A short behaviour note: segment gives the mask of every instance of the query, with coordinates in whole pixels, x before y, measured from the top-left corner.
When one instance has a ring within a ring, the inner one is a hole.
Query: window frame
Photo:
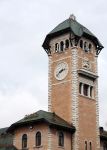
[[[93,86],[90,86],[90,97],[93,98]]]
[[[36,147],[40,147],[41,145],[41,138],[42,140],[41,132],[39,131],[37,131],[35,137],[35,143]],[[39,135],[38,136],[38,134],[39,134]]]
[[[94,99],[94,89],[95,91],[94,85],[86,83],[85,83],[80,80],[78,86],[78,93],[83,96],[93,99]]]
[[[84,84],[83,87],[83,92],[84,96],[90,97],[89,96],[89,92],[88,94],[89,86],[88,84]]]
[[[22,137],[22,149],[27,149],[27,148],[28,142],[27,144],[28,139],[27,134],[23,134]]]
[[[64,50],[64,42],[62,40],[60,43],[60,52],[63,52]]]

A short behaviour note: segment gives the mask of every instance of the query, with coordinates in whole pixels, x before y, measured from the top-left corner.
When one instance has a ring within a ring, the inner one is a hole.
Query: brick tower
[[[43,44],[43,47],[47,53],[49,58],[49,77],[48,104],[48,108],[50,112],[54,112],[62,118],[68,122],[73,124],[76,127],[76,131],[71,140],[72,140],[73,150],[81,150],[86,149],[84,150],[91,149],[96,150],[100,149],[99,138],[99,123],[98,100],[98,82],[97,77],[98,79],[97,70],[97,57],[103,47],[97,38],[86,28],[77,22],[75,16],[71,14],[70,18],[61,23],[57,26],[47,35]]]

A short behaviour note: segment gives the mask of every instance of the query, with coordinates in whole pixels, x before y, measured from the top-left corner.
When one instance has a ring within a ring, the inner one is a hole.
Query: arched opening
[[[38,131],[36,134],[36,146],[40,146],[41,144],[41,133]]]
[[[88,149],[92,150],[92,143],[90,141],[89,146],[90,148]]]
[[[84,42],[84,51],[87,52],[89,51],[89,46],[88,48],[87,42]]]
[[[22,137],[22,149],[27,148],[27,135],[25,133]]]
[[[83,40],[80,40],[80,48],[83,48]]]
[[[60,43],[60,52],[63,52],[64,50],[64,42],[62,40]]]
[[[57,42],[55,45],[55,52],[58,52],[59,50],[59,44]]]
[[[92,46],[90,42],[89,46],[89,50],[91,50]]]
[[[84,50],[87,51],[86,48],[87,48],[87,44],[88,43],[84,42]]]
[[[85,150],[87,150],[87,141],[85,141]]]
[[[68,38],[65,42],[65,48],[69,48],[69,41]]]

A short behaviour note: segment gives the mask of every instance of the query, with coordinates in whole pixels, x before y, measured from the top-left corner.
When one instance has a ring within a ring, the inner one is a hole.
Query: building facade
[[[38,149],[45,150],[58,150],[62,149],[69,150],[98,150],[107,149],[107,136],[106,132],[101,127],[99,131],[99,121],[98,98],[98,81],[97,62],[98,56],[103,47],[96,36],[92,34],[89,30],[76,21],[75,16],[71,15],[68,19],[64,21],[54,28],[46,37],[42,45],[48,55],[49,60],[48,87],[48,112],[43,111],[39,111],[35,113],[25,117],[21,120],[13,124],[7,129],[7,133],[11,133],[13,140],[13,144],[18,150],[25,149],[34,150]]]

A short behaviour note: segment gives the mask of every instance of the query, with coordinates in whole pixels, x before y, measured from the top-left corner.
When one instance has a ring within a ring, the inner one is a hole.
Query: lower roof
[[[105,131],[103,127],[100,127],[100,139],[102,140],[106,140],[107,142],[107,131]]]
[[[56,128],[61,129],[72,132],[73,134],[75,131],[75,127],[71,124],[70,124],[60,117],[54,113],[48,112],[41,110],[39,111],[38,111],[32,114],[26,116],[22,119],[15,123],[10,126],[7,131],[10,132],[14,131],[15,129],[23,126],[30,125],[34,125],[36,123],[45,123],[49,125],[51,127],[52,127]]]

